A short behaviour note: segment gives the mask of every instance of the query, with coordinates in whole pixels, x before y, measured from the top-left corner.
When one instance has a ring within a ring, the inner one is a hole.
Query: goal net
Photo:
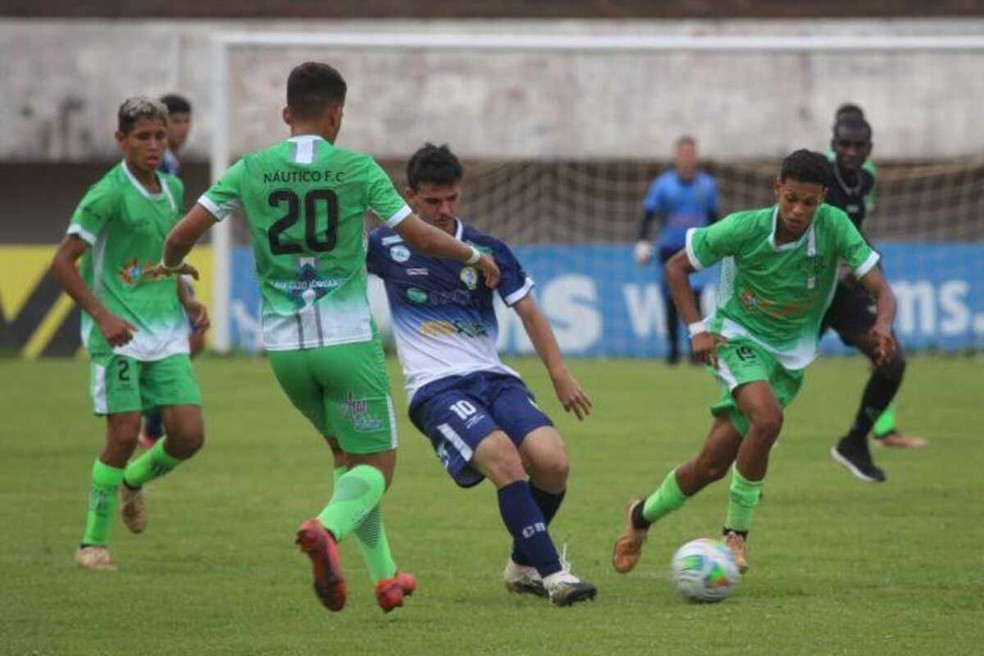
[[[978,75],[984,39],[895,38],[891,39],[636,36],[401,34],[251,34],[219,37],[214,54],[217,101],[212,166],[219,172],[237,155],[272,143],[286,136],[280,117],[286,74],[297,63],[311,59],[331,62],[347,76],[349,91],[340,145],[372,153],[402,188],[406,158],[425,141],[450,144],[466,166],[462,219],[508,242],[537,282],[537,298],[551,320],[564,353],[587,356],[658,357],[666,352],[665,319],[659,267],[635,265],[632,254],[645,193],[652,179],[666,168],[674,139],[684,133],[696,136],[706,170],[717,178],[722,213],[771,205],[772,185],[782,156],[795,148],[827,149],[834,109],[846,100],[861,103],[873,125],[878,178],[876,207],[865,223],[867,235],[884,256],[885,267],[899,300],[897,328],[907,347],[960,351],[984,348],[984,130],[975,126],[975,93],[984,98],[984,80]],[[216,287],[217,347],[256,350],[258,305],[246,230],[223,225],[215,243],[218,279]],[[503,312],[499,346],[512,354],[532,351],[516,319]],[[713,307],[716,279],[711,271],[701,277],[704,308]],[[388,316],[379,285],[372,286],[374,310],[385,332]],[[964,79],[965,89],[953,91],[952,79]],[[835,352],[840,347],[829,338],[824,349]]]

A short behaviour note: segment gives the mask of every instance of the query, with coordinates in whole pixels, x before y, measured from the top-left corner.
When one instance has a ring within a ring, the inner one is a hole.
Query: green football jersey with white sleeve
[[[157,171],[160,193],[151,193],[131,174],[124,161],[109,171],[89,189],[72,215],[68,231],[92,246],[81,258],[80,273],[84,281],[111,313],[133,324],[137,329],[128,345],[113,349],[88,314],[82,313],[82,342],[92,355],[114,353],[145,361],[156,361],[175,355],[188,353],[188,321],[177,292],[177,280],[174,276],[154,277],[148,273],[160,260],[166,235],[179,220],[183,211],[184,189],[180,179]]]
[[[775,356],[785,368],[796,371],[805,367],[817,356],[822,319],[834,295],[840,262],[844,262],[859,280],[877,264],[879,256],[867,243],[844,212],[824,203],[817,210],[810,226],[797,242],[775,244],[778,207],[735,213],[708,227],[689,230],[686,237],[686,251],[691,265],[698,270],[722,262],[716,312],[709,318],[708,329],[727,338],[744,337],[758,344]]]
[[[243,156],[197,201],[219,221],[238,209],[243,210],[251,237],[261,294],[263,345],[268,351],[293,350],[367,341],[373,338],[373,325],[367,295],[365,213],[369,209],[392,227],[412,213],[386,174],[370,156],[337,147],[317,135],[305,135],[292,138],[268,148]]]

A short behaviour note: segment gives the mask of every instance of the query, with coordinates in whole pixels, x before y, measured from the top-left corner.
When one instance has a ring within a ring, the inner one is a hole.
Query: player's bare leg
[[[144,530],[147,522],[147,513],[143,490],[144,485],[169,473],[181,463],[196,454],[204,443],[204,421],[200,406],[190,404],[165,406],[161,411],[167,437],[159,440],[140,456],[126,467],[120,489],[122,520],[131,532],[140,533]]]
[[[769,454],[780,433],[783,422],[783,411],[769,384],[764,381],[755,381],[736,388],[733,393],[738,407],[749,426],[736,455],[731,481],[727,519],[723,531],[724,540],[731,550],[740,571],[744,573],[748,568],[746,544],[754,513],[759,501],[768,466]]]
[[[727,418],[719,416],[715,420],[700,453],[694,458],[677,467],[668,474],[658,490],[647,498],[631,501],[627,509],[623,532],[613,547],[612,561],[614,569],[621,573],[627,573],[635,567],[641,556],[641,551],[651,524],[666,515],[680,508],[686,500],[711,483],[723,477],[733,463],[741,443],[741,436]]]

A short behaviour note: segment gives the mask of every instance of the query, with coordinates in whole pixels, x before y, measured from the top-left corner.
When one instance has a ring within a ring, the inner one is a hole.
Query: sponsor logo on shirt
[[[463,284],[470,290],[476,290],[478,283],[478,273],[476,269],[470,266],[465,266],[461,271],[459,277]]]
[[[390,248],[389,253],[392,260],[399,263],[403,263],[409,260],[410,256],[410,251],[405,245],[397,245]]]
[[[432,337],[460,335],[474,338],[487,336],[488,332],[487,328],[484,324],[468,322],[458,319],[453,320],[433,320],[421,322],[420,331],[423,336]]]
[[[300,263],[300,269],[297,276],[294,280],[281,280],[272,282],[273,287],[287,294],[298,306],[305,307],[312,304],[326,295],[333,289],[343,284],[341,280],[330,278],[323,278],[319,273],[312,262],[307,260]]]
[[[157,263],[148,261],[141,265],[137,258],[133,258],[125,263],[118,271],[118,277],[125,285],[135,286],[143,282],[149,281],[157,279],[161,276],[150,273]]]
[[[817,298],[817,293],[809,292],[803,300],[784,302],[779,302],[759,297],[750,290],[745,289],[740,295],[739,299],[742,306],[747,310],[765,315],[775,319],[789,319],[798,318],[807,314]]]
[[[412,303],[421,305],[426,304],[432,306],[439,306],[451,304],[455,304],[469,306],[474,305],[472,297],[472,293],[463,289],[449,290],[434,290],[429,292],[415,287],[409,287],[406,292],[407,299]]]
[[[407,290],[407,297],[412,303],[423,304],[428,301],[428,294],[423,290],[412,287]]]
[[[408,276],[429,276],[429,268],[407,268],[406,272]]]
[[[381,243],[384,246],[388,246],[399,243],[403,243],[403,238],[398,235],[391,235],[382,238]]]

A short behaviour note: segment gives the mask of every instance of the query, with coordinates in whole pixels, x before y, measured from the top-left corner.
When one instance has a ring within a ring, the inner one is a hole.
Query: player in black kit
[[[844,343],[863,352],[873,362],[873,370],[862,396],[861,404],[849,432],[831,450],[832,457],[863,481],[884,482],[885,474],[872,460],[867,438],[874,422],[891,403],[902,382],[905,362],[901,349],[897,349],[893,358],[879,366],[874,365],[876,359],[875,346],[869,335],[875,319],[869,295],[851,275],[847,274],[841,277],[831,304],[824,318],[823,329],[833,328]],[[844,118],[835,124],[831,146],[836,158],[831,162],[825,202],[844,210],[862,233],[867,210],[866,201],[875,184],[875,176],[863,166],[872,148],[872,131],[868,122],[858,118]]]

